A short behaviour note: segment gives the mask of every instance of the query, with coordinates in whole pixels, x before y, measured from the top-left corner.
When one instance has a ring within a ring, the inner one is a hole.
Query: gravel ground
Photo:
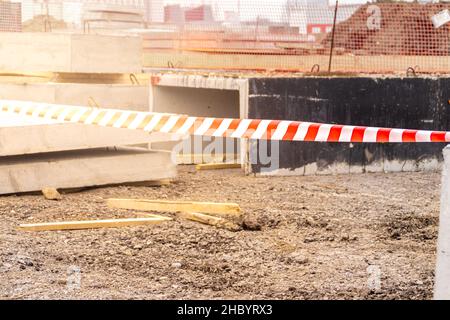
[[[0,299],[430,299],[432,295],[439,206],[440,173],[413,173],[302,177],[247,177],[238,170],[196,172],[193,167],[181,167],[179,179],[170,185],[159,187],[115,187],[95,189],[64,195],[62,201],[49,201],[38,195],[0,197]],[[250,230],[233,232],[182,220],[177,220],[159,225],[114,229],[54,232],[25,232],[16,230],[19,223],[27,223],[98,218],[137,217],[135,212],[108,209],[103,200],[112,197],[230,202],[239,203],[245,213],[244,225]]]

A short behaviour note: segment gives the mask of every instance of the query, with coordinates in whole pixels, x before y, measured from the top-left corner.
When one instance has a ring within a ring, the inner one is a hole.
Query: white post
[[[450,146],[447,146],[444,150],[444,163],[442,185],[441,204],[441,208],[439,226],[439,232],[437,252],[437,260],[434,297],[435,300],[450,300]]]

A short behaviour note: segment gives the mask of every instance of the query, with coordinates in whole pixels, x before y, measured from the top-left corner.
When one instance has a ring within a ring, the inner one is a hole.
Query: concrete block
[[[94,35],[72,35],[71,52],[71,68],[70,72],[91,73],[140,73],[142,70],[142,38],[135,36],[116,36]]]
[[[93,35],[42,33],[17,33],[1,32],[0,37],[0,72],[56,72],[89,73],[140,73],[142,69],[142,39],[137,36],[117,36]]]
[[[170,153],[149,151],[135,148],[121,148],[119,149],[102,149],[71,151],[0,158],[0,194],[9,194],[39,191],[46,187],[51,187],[59,189],[70,188],[76,188],[135,182],[153,181],[174,178],[176,174],[176,166],[171,160]]]
[[[434,298],[437,300],[450,300],[450,146],[447,146],[444,150],[444,163],[442,183],[441,206],[437,252],[437,259]]]

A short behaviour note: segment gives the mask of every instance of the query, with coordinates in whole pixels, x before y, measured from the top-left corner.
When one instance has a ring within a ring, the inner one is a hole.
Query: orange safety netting
[[[47,1],[23,0],[16,3],[0,1],[0,31],[49,32],[69,32],[115,34],[140,34],[143,38],[144,63],[146,67],[166,68],[238,69],[287,70],[305,72],[320,71],[369,73],[393,73],[410,71],[416,73],[450,73],[450,3],[446,1],[425,4],[397,1],[372,2],[340,0],[336,9],[336,0],[188,0],[82,0]]]

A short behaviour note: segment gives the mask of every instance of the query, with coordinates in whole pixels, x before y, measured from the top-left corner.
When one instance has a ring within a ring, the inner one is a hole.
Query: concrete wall
[[[239,117],[239,93],[235,91],[212,89],[198,89],[175,87],[166,87],[158,86],[153,89],[153,105],[152,110],[156,112],[165,112],[183,114],[187,114],[193,116],[218,117]]]
[[[450,122],[450,109],[447,104],[450,93],[450,78],[348,78],[334,77],[330,78],[257,78],[249,80],[249,118],[298,120],[325,123],[413,129],[438,130],[448,130]],[[442,159],[441,151],[444,144],[364,144],[293,142],[281,142],[279,146],[279,169],[271,173],[280,174],[319,174],[435,170],[439,168],[439,163]],[[251,166],[251,173],[261,173],[265,166],[257,163]]]
[[[150,92],[150,109],[154,111],[180,113],[195,116],[230,117],[308,121],[335,124],[359,125],[411,129],[448,130],[450,122],[450,109],[447,104],[450,93],[450,78],[392,78],[369,77],[302,77],[240,78],[213,76],[199,76],[180,73],[154,75]],[[240,155],[247,173],[289,175],[338,174],[373,172],[389,172],[431,170],[439,169],[441,165],[443,144],[360,144],[336,143],[283,142],[266,145],[258,141],[240,141]]]
[[[444,154],[445,162],[443,172],[441,203],[441,210],[439,226],[439,232],[437,254],[437,261],[435,285],[435,293],[434,298],[440,300],[450,300],[450,146],[447,146],[444,150]]]
[[[239,91],[243,82],[230,81],[230,79],[189,76],[174,77],[170,76],[156,77],[150,91],[150,109],[155,112],[159,112],[183,114],[192,116],[209,117],[238,118],[245,115],[241,106],[246,104],[241,102],[242,94],[246,91]],[[240,146],[240,142],[234,139],[220,139],[204,137],[193,137],[183,142],[182,150],[179,150],[179,162],[188,164],[193,163],[220,161],[225,157],[229,161],[233,160],[238,157]],[[169,150],[173,150],[176,145],[180,148],[179,142],[175,143],[153,144],[151,148]],[[219,140],[223,147],[209,152],[207,146],[214,146]]]

